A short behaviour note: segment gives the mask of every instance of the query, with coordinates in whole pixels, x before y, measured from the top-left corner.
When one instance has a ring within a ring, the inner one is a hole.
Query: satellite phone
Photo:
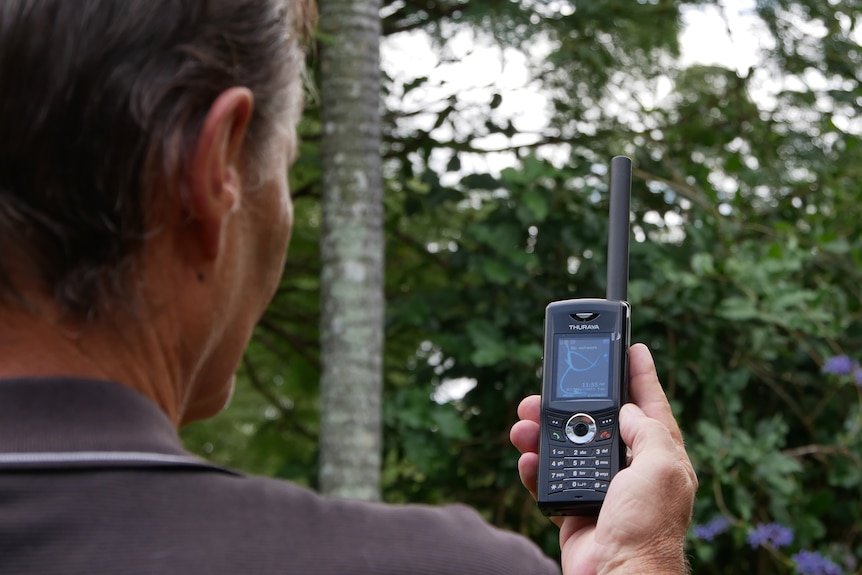
[[[626,447],[619,435],[618,414],[628,395],[628,353],[630,342],[630,306],[627,300],[629,256],[629,223],[632,163],[628,157],[617,156],[612,159],[610,173],[610,208],[606,299],[574,299],[552,302],[545,308],[544,343],[537,495],[538,506],[547,515],[598,515],[611,480],[626,463]]]

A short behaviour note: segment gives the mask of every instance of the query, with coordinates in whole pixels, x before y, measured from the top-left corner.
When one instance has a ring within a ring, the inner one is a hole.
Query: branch
[[[860,460],[859,456],[855,454],[845,447],[841,446],[834,446],[826,445],[813,444],[784,450],[780,451],[784,455],[796,458],[812,455],[814,456],[843,455],[855,460]]]
[[[656,175],[639,168],[633,168],[633,175],[641,178],[647,181],[654,181],[663,184],[698,206],[702,209],[708,212],[715,212],[715,209],[711,202],[693,187],[680,181],[670,180]]]
[[[403,230],[396,229],[391,233],[398,239],[400,243],[408,245],[425,258],[434,263],[444,270],[449,270],[449,263],[440,257],[428,251],[424,244],[402,231]]]
[[[289,408],[277,397],[272,393],[260,379],[252,363],[246,354],[243,358],[243,366],[253,387],[274,407],[280,412],[283,423],[288,425],[304,437],[313,441],[317,440],[317,436],[296,421],[293,410]]]
[[[439,4],[435,3],[432,10],[424,9],[411,13],[407,10],[411,7],[407,5],[390,15],[384,18],[382,22],[382,36],[388,36],[403,32],[411,31],[423,27],[433,20],[439,20],[452,17],[457,12],[465,8],[465,4],[458,4],[442,7]],[[412,15],[414,21],[404,21]]]
[[[279,337],[285,341],[307,361],[313,365],[319,365],[319,358],[314,357],[308,349],[306,342],[288,332],[265,316],[260,321],[258,325]],[[258,335],[261,342],[277,355],[279,355],[279,351],[264,338]]]
[[[806,417],[805,413],[798,404],[774,379],[769,372],[756,362],[751,362],[750,365],[752,370],[773,392],[777,396],[784,401],[803,424],[810,433],[813,433],[812,424],[810,418]]]

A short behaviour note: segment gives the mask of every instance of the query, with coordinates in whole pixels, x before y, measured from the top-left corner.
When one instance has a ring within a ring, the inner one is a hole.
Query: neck
[[[184,404],[178,358],[168,351],[178,347],[169,345],[169,338],[157,337],[158,331],[132,318],[108,318],[95,322],[60,320],[61,315],[51,306],[42,302],[36,312],[0,308],[0,378],[68,376],[112,381],[139,391],[164,411],[176,427],[181,422]]]

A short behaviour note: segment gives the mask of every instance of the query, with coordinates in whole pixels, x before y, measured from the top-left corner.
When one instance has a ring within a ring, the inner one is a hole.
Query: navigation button
[[[590,415],[583,413],[579,413],[570,417],[565,426],[566,437],[573,443],[577,445],[584,445],[589,443],[594,439],[597,429],[595,420]]]

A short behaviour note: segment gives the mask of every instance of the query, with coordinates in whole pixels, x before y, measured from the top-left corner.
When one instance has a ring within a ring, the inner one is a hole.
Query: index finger
[[[541,397],[538,395],[532,395],[524,398],[520,403],[517,409],[518,417],[523,420],[529,420],[539,422],[540,416]]]
[[[646,415],[661,422],[670,432],[672,436],[679,444],[683,443],[681,432],[675,419],[664,391],[659,381],[652,356],[648,348],[643,344],[638,343],[631,346],[629,353],[629,369],[630,373],[629,388],[629,394],[631,401],[641,408]]]

